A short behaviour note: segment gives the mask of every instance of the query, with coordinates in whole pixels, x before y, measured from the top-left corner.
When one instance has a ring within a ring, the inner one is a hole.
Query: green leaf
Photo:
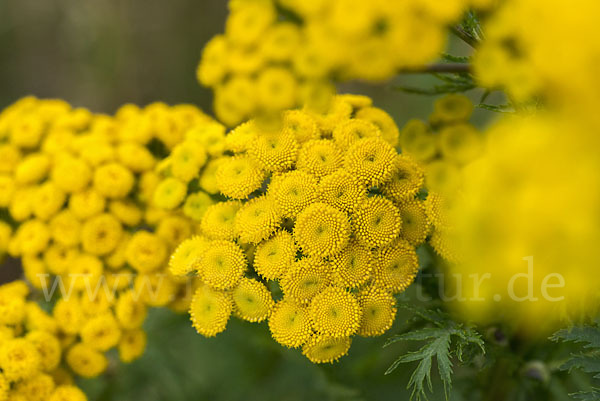
[[[569,395],[573,397],[573,398],[577,400],[588,401],[600,401],[600,389],[596,388],[594,388],[589,391],[579,392],[571,394]]]
[[[593,378],[600,378],[600,355],[595,354],[589,355],[581,354],[577,354],[572,356],[569,360],[559,367],[562,370],[567,370],[569,371],[574,368],[578,368],[582,370],[587,373],[596,373]]]
[[[575,326],[568,329],[563,329],[553,334],[550,338],[553,341],[571,341],[577,343],[586,343],[583,348],[600,348],[600,328],[589,326]]]

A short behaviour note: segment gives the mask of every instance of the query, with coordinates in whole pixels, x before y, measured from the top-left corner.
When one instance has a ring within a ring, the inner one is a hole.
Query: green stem
[[[420,67],[411,68],[407,68],[400,71],[401,73],[406,74],[436,73],[470,73],[471,69],[470,64],[466,63],[441,63],[439,64],[433,64]]]
[[[451,32],[459,38],[469,45],[474,48],[478,45],[478,40],[465,31],[464,29],[459,26],[454,26],[452,27],[451,28]]]

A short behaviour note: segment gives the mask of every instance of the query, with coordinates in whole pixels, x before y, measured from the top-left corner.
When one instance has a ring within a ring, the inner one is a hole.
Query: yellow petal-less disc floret
[[[234,229],[234,225],[235,217],[242,204],[238,201],[227,201],[217,203],[209,207],[202,218],[201,225],[202,233],[212,239],[232,240],[235,238]]]
[[[293,134],[299,144],[302,144],[311,140],[315,140],[320,138],[320,132],[316,123],[310,115],[304,111],[300,110],[289,110],[284,113],[282,130]]]
[[[396,316],[396,301],[393,295],[389,292],[376,286],[372,285],[359,292],[358,297],[359,302],[363,311],[359,328],[358,335],[365,337],[372,337],[381,335],[391,328]]]
[[[359,303],[355,296],[343,288],[331,286],[324,289],[312,299],[309,309],[312,323],[314,330],[320,334],[338,338],[348,337],[354,334],[358,329],[362,313]]]
[[[408,153],[415,159],[418,161],[423,162],[427,161],[434,157],[438,151],[436,138],[427,125],[422,121],[417,119],[413,119],[408,121],[402,130],[400,137],[400,145],[403,153]]]
[[[284,346],[292,348],[296,348],[304,344],[310,337],[312,333],[311,322],[308,307],[288,298],[284,298],[275,304],[269,320],[269,327],[272,336],[275,341]]]
[[[429,234],[431,226],[425,210],[424,202],[416,199],[415,199],[399,204],[399,208],[402,222],[401,236],[413,246],[417,246],[423,243]]]
[[[44,373],[38,372],[33,376],[15,384],[10,400],[21,397],[28,401],[46,401],[52,393],[55,386],[53,378],[49,375]]]
[[[190,316],[194,327],[198,333],[206,337],[212,337],[225,330],[228,321],[233,308],[233,302],[230,294],[220,291],[214,290],[208,287],[204,286],[197,289],[193,297],[190,307]]]
[[[223,290],[233,288],[241,279],[247,266],[246,256],[241,248],[233,242],[221,240],[216,240],[209,243],[205,252],[197,265],[198,272],[206,284],[218,290]]]
[[[145,331],[139,329],[135,330],[125,331],[122,336],[118,346],[120,360],[125,363],[129,363],[139,358],[145,350],[147,341],[147,337]]]
[[[292,133],[283,131],[275,134],[265,134],[258,137],[250,144],[248,154],[256,160],[263,169],[274,172],[280,172],[290,169],[295,164],[298,154],[299,145]]]
[[[294,264],[297,251],[293,237],[289,232],[283,230],[278,232],[271,238],[259,244],[255,252],[254,261],[253,266],[257,273],[266,279],[271,280],[275,280],[281,278],[286,272],[288,268]]]
[[[83,249],[87,252],[96,255],[104,255],[114,250],[122,237],[123,231],[121,224],[112,214],[104,213],[91,218],[84,223],[81,232],[81,240]]]
[[[460,94],[449,94],[437,99],[434,103],[434,110],[430,118],[430,119],[433,124],[444,123],[453,123],[467,121],[470,117],[474,108],[473,104],[468,97]]]
[[[216,179],[218,188],[220,192],[229,197],[235,199],[246,199],[251,193],[260,188],[264,180],[265,176],[264,170],[262,170],[258,162],[246,155],[243,155],[225,159],[222,163],[220,163],[216,172]]]
[[[348,353],[351,343],[351,337],[336,338],[323,335],[317,335],[312,337],[303,347],[302,352],[312,363],[332,363]]]
[[[356,210],[352,216],[353,231],[359,242],[371,248],[380,247],[390,244],[400,234],[402,222],[399,209],[389,200],[380,196],[368,197]]]
[[[353,212],[367,197],[367,190],[365,185],[359,182],[350,174],[342,169],[341,169],[323,178],[319,184],[319,199],[323,202],[348,213]]]
[[[294,218],[303,210],[317,199],[318,195],[317,186],[317,179],[312,175],[302,171],[296,170],[285,173],[277,178],[276,184],[273,188],[269,187],[269,192],[273,197],[283,217]]]
[[[404,240],[397,240],[392,244],[382,249],[380,249],[376,256],[376,265],[374,271],[374,277],[376,282],[381,288],[385,288],[394,293],[398,293],[404,291],[414,280],[419,269],[418,258],[415,249]]]
[[[234,232],[241,242],[256,244],[267,238],[276,230],[280,223],[281,217],[276,203],[271,196],[265,195],[250,200],[243,205],[238,211],[234,220]]]
[[[135,233],[129,242],[126,251],[126,260],[134,269],[141,273],[150,273],[162,266],[167,256],[167,248],[165,242],[155,234],[143,230]]]
[[[26,336],[26,340],[33,344],[36,348],[40,356],[40,365],[41,369],[48,372],[54,370],[59,364],[61,360],[61,355],[62,351],[60,342],[55,336],[46,331],[38,330],[30,331]]]
[[[336,254],[344,248],[348,242],[350,235],[350,224],[347,214],[342,211],[324,203],[318,202],[312,204],[299,214],[294,229],[294,238],[304,253],[313,256],[325,257]]]
[[[183,207],[183,211],[184,215],[190,218],[195,221],[200,221],[209,207],[215,203],[210,196],[204,192],[200,191],[195,193],[188,195],[184,203]]]
[[[299,151],[298,158],[296,165],[298,170],[305,171],[319,178],[321,178],[331,174],[343,166],[343,152],[336,143],[331,140],[325,139],[315,139],[304,143]]]
[[[395,201],[400,202],[413,198],[423,186],[425,177],[423,169],[408,155],[403,154],[396,157],[393,164],[394,168],[391,179],[382,186],[381,189],[385,196]]]
[[[331,258],[331,264],[336,282],[343,287],[352,289],[359,287],[368,281],[371,276],[374,263],[374,258],[371,250],[364,246],[353,240],[349,244],[346,248],[336,255]]]
[[[118,163],[110,163],[99,167],[95,171],[93,181],[95,189],[102,195],[108,198],[121,198],[126,196],[131,190],[134,184],[134,177],[130,170]]]
[[[376,137],[372,138],[365,138],[357,141],[346,151],[344,162],[344,167],[346,171],[354,176],[361,182],[369,186],[377,186],[382,184],[391,179],[393,171],[393,162],[397,154],[394,148],[381,138]]]
[[[78,375],[85,378],[93,378],[98,376],[106,370],[108,363],[107,359],[105,355],[89,346],[82,343],[78,343],[71,347],[67,352],[66,357],[66,361],[69,367]]]
[[[207,239],[201,236],[195,236],[182,241],[170,257],[169,268],[170,273],[176,276],[185,276],[194,270],[194,265],[199,262],[199,260],[203,255],[207,248],[209,243]]]
[[[2,343],[0,346],[0,368],[2,369],[4,377],[10,381],[16,381],[29,378],[37,372],[41,364],[41,358],[34,344],[22,338],[17,338]]]
[[[368,121],[372,123],[380,129],[383,139],[393,147],[397,146],[399,137],[399,131],[397,126],[392,117],[382,109],[374,107],[365,107],[357,111],[355,118]]]
[[[252,322],[260,322],[266,319],[270,314],[274,304],[270,291],[266,288],[264,284],[256,280],[249,278],[243,278],[232,291],[232,297],[234,304],[234,311],[235,315],[245,320]]]
[[[187,187],[186,183],[179,179],[172,177],[168,177],[161,181],[157,186],[153,196],[153,202],[154,206],[164,209],[171,210],[179,206],[186,196],[187,191]]]
[[[121,292],[117,300],[114,308],[115,310],[115,314],[120,326],[124,329],[129,330],[139,328],[145,320],[147,313],[147,307],[136,293],[132,290],[126,290],[128,291]]]
[[[285,296],[304,304],[309,303],[312,298],[331,283],[332,277],[330,266],[324,262],[316,258],[304,258],[294,263],[280,281],[280,285]]]
[[[88,400],[85,394],[78,388],[74,386],[70,385],[62,385],[57,387],[52,394],[48,399],[48,401],[86,401]]]
[[[469,124],[458,124],[445,127],[440,131],[439,138],[440,149],[444,158],[459,165],[464,165],[474,160],[482,153],[484,144],[483,135],[476,130],[475,127]]]
[[[381,137],[381,131],[376,125],[366,120],[356,119],[350,119],[334,128],[332,135],[335,142],[343,149],[347,149],[357,141],[364,138],[377,137]]]

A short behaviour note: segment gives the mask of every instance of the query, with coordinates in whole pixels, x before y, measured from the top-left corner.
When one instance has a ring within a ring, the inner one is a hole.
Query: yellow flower
[[[461,184],[461,172],[459,167],[449,161],[443,160],[437,160],[426,165],[426,187],[430,190],[442,194],[451,196],[453,194],[458,190]]]
[[[357,111],[355,118],[371,122],[381,130],[381,134],[384,140],[389,143],[392,147],[396,147],[398,145],[399,133],[398,127],[390,115],[383,110],[375,107],[364,107]]]
[[[80,192],[86,188],[92,177],[92,172],[88,164],[84,160],[69,156],[65,156],[63,157],[58,157],[52,168],[51,177],[52,180],[55,185],[62,190],[68,193]]]
[[[271,197],[267,195],[263,195],[247,202],[237,211],[234,221],[234,232],[241,242],[255,244],[267,238],[276,230],[280,223],[281,218],[276,204]]]
[[[171,256],[169,263],[169,272],[175,276],[185,276],[194,270],[195,266],[207,250],[210,243],[208,240],[200,236],[195,236],[182,241]]]
[[[350,236],[350,223],[347,214],[327,204],[318,202],[312,204],[299,214],[294,229],[294,237],[302,251],[312,256],[327,257],[335,254],[342,250],[347,244]]]
[[[33,113],[24,116],[16,120],[13,124],[10,134],[10,143],[21,148],[35,148],[40,142],[45,131],[45,125],[41,118]]]
[[[425,210],[425,207],[422,201],[414,199],[401,204],[399,208],[402,222],[401,236],[413,246],[417,246],[423,243],[427,237],[430,231],[430,223]]]
[[[374,271],[374,275],[376,283],[383,288],[385,288],[394,293],[398,293],[404,291],[414,280],[419,268],[417,255],[414,248],[409,244],[403,240],[398,240],[387,247],[380,249],[376,256],[376,263]]]
[[[302,110],[286,110],[283,115],[283,122],[282,131],[292,133],[299,144],[302,144],[311,140],[316,140],[320,139],[320,132],[315,120],[310,114]]]
[[[118,219],[125,225],[132,227],[137,226],[141,222],[142,218],[142,211],[134,202],[126,200],[112,200],[109,205],[109,209],[110,213]]]
[[[381,137],[381,130],[374,124],[366,120],[356,119],[350,119],[335,127],[332,134],[334,140],[343,150],[348,148],[357,141],[364,138],[377,137]]]
[[[93,289],[101,278],[103,273],[103,263],[98,257],[88,254],[83,253],[78,255],[77,255],[72,265],[69,265],[67,281],[66,285],[72,285],[73,288],[77,290],[84,290],[89,286]]]
[[[257,82],[256,95],[260,105],[264,110],[271,111],[277,111],[293,107],[297,99],[298,84],[296,78],[287,68],[281,67],[267,67],[262,69],[258,77]]]
[[[84,191],[72,194],[69,199],[69,210],[72,211],[75,216],[80,219],[86,219],[96,215],[104,211],[106,200],[101,194],[93,189],[88,189]]]
[[[223,35],[216,35],[207,43],[202,52],[202,60],[198,66],[196,73],[198,81],[203,85],[212,86],[221,81],[227,70],[226,58],[227,52],[227,41]]]
[[[132,237],[127,247],[126,254],[126,259],[129,265],[141,273],[149,273],[154,271],[161,267],[165,261],[167,256],[167,247],[163,240],[155,234],[143,230],[135,233]]]
[[[361,245],[355,241],[351,241],[350,244],[339,253],[331,258],[331,263],[337,282],[342,286],[348,288],[355,288],[359,287],[365,283],[370,279],[374,263],[374,258],[370,249]]]
[[[309,303],[312,298],[330,284],[331,280],[331,274],[330,267],[322,261],[315,258],[304,258],[294,263],[280,281],[280,285],[284,294],[288,299],[292,299],[303,304]]]
[[[80,252],[77,247],[65,247],[55,243],[47,248],[43,255],[43,259],[46,266],[51,273],[56,275],[65,274],[75,261]]]
[[[5,325],[17,325],[21,323],[25,316],[25,301],[21,298],[17,298],[7,294],[0,294],[0,324]]]
[[[202,218],[201,225],[202,233],[211,239],[232,240],[234,239],[234,223],[236,215],[241,206],[241,202],[237,201],[226,201],[217,203],[208,207]]]
[[[235,286],[241,279],[247,267],[247,261],[243,251],[237,244],[229,241],[216,240],[211,241],[199,262],[197,268],[201,277],[206,284],[216,289],[221,290],[229,289]]]
[[[444,158],[459,165],[464,165],[476,159],[483,152],[483,136],[471,124],[458,124],[446,127],[441,130],[439,139],[441,152]]]
[[[147,315],[147,308],[137,295],[140,295],[131,290],[127,290],[118,296],[115,307],[115,314],[119,324],[123,329],[132,330],[141,327]]]
[[[288,231],[280,230],[273,237],[260,243],[255,252],[253,267],[259,275],[269,280],[275,280],[280,278],[284,275],[288,268],[294,264],[297,251],[295,245],[292,235]]]
[[[31,377],[39,370],[41,362],[41,358],[34,344],[22,338],[18,338],[7,341],[0,345],[0,367],[3,371],[4,377],[10,381],[16,381],[26,379]]]
[[[210,194],[217,194],[219,191],[218,182],[216,176],[218,169],[222,163],[229,159],[225,157],[220,157],[222,158],[212,159],[206,164],[202,170],[199,180],[199,184],[201,189]]]
[[[401,134],[400,145],[403,153],[408,153],[417,160],[423,162],[427,161],[434,157],[438,150],[436,138],[430,131],[429,127],[423,122],[414,118],[413,120],[409,120],[402,130]]]
[[[54,242],[67,247],[77,245],[82,237],[80,235],[81,231],[81,224],[80,222],[74,213],[68,210],[63,210],[51,219],[49,225],[51,236]]]
[[[367,189],[365,185],[356,181],[354,177],[342,169],[323,178],[319,184],[319,197],[321,201],[345,212],[351,213],[367,198]]]
[[[20,150],[15,146],[7,143],[3,143],[5,144],[0,145],[0,173],[9,173],[13,172],[16,167],[21,159],[22,156]]]
[[[186,196],[187,190],[187,184],[177,178],[169,177],[161,181],[158,185],[153,196],[153,204],[160,208],[171,210],[179,206]]]
[[[226,23],[225,32],[228,40],[239,45],[249,45],[258,42],[263,36],[268,27],[274,23],[276,16],[274,6],[271,2],[261,1],[253,1],[251,2],[236,2],[230,4],[230,15]]]
[[[402,222],[400,212],[396,206],[388,199],[378,196],[374,196],[366,199],[355,211],[352,216],[353,231],[359,242],[371,248],[384,246],[390,244],[400,234]]]
[[[252,322],[260,322],[268,318],[274,304],[270,291],[266,288],[264,284],[253,279],[246,278],[242,278],[236,287],[232,291],[232,297],[234,305],[234,311],[235,315],[245,320]]]
[[[212,337],[225,330],[228,321],[232,311],[233,303],[231,296],[227,293],[214,290],[208,287],[200,287],[195,293],[190,308],[190,314],[193,325],[197,332],[206,337]]]
[[[214,202],[210,196],[204,192],[197,192],[192,194],[188,195],[183,206],[183,210],[184,214],[193,220],[197,221],[201,221],[205,213],[208,209]]]
[[[29,401],[46,401],[53,392],[55,385],[52,377],[43,373],[38,373],[31,377],[16,383],[14,390],[14,395],[22,396]]]
[[[107,358],[103,354],[84,344],[78,343],[71,347],[67,352],[66,357],[66,361],[69,367],[78,375],[84,378],[93,378],[98,376],[105,371],[108,364]]]
[[[49,156],[41,153],[32,153],[25,157],[17,166],[15,172],[15,180],[18,184],[23,185],[36,183],[46,177],[50,170],[51,160]]]
[[[61,208],[65,202],[66,196],[64,192],[51,182],[46,182],[36,189],[33,195],[33,212],[36,217],[42,220],[47,220],[56,214]]]
[[[121,331],[117,321],[111,313],[106,313],[91,318],[83,326],[80,333],[82,343],[96,350],[105,352],[117,345],[121,337]]]
[[[40,361],[40,365],[41,369],[47,372],[50,372],[58,366],[61,360],[61,355],[62,351],[60,343],[55,336],[45,331],[39,330],[29,332],[26,336],[26,340],[35,346],[41,358]]]
[[[344,166],[347,172],[355,176],[361,182],[369,186],[377,186],[382,184],[391,179],[393,171],[393,162],[397,155],[393,147],[382,139],[377,137],[373,138],[365,138],[356,142],[347,150],[344,161]]]
[[[323,335],[317,335],[310,338],[310,339],[303,347],[302,352],[312,363],[332,363],[348,353],[351,343],[351,339],[348,337],[336,338]]]
[[[401,154],[396,157],[393,163],[394,168],[391,179],[380,188],[385,196],[395,201],[400,202],[413,198],[423,186],[425,178],[425,174],[422,168],[409,156],[405,154]]]
[[[430,119],[434,123],[452,123],[468,121],[473,111],[473,105],[469,98],[460,94],[449,94],[437,99],[434,103],[434,111]]]
[[[169,215],[159,219],[158,225],[155,229],[155,233],[166,242],[171,249],[174,248],[185,239],[189,237],[192,233],[192,223],[187,219],[182,216],[173,215]]]
[[[285,61],[291,59],[294,54],[297,50],[301,40],[301,34],[299,29],[295,24],[288,22],[283,22],[271,26],[269,30],[265,34],[263,39],[261,42],[261,50],[267,59],[274,61]]]
[[[297,159],[298,151],[298,144],[293,133],[286,131],[274,134],[263,134],[256,138],[250,145],[248,152],[249,155],[256,160],[263,169],[274,172],[281,172],[292,168]]]
[[[17,221],[23,221],[29,218],[33,211],[33,198],[36,188],[31,186],[17,188],[10,201],[9,212],[12,218]]]
[[[304,344],[310,337],[312,333],[311,323],[308,308],[288,298],[284,298],[275,304],[269,320],[269,328],[273,339],[282,345],[292,348],[296,348]]]
[[[129,363],[139,358],[143,354],[146,347],[147,339],[146,333],[143,330],[139,329],[137,330],[125,331],[122,336],[121,340],[118,347],[119,351],[120,360],[125,363]]]
[[[171,153],[169,157],[171,164],[171,172],[174,177],[186,182],[190,181],[197,176],[202,166],[206,163],[207,159],[206,150],[196,142],[188,140],[176,146]]]
[[[84,223],[81,232],[81,240],[82,246],[85,251],[95,255],[104,255],[109,253],[114,250],[122,237],[123,231],[121,224],[113,215],[105,213],[91,218]]]
[[[238,156],[227,159],[219,164],[216,174],[217,185],[221,193],[231,198],[238,199],[245,199],[254,191],[261,187],[265,177],[264,172],[256,161],[247,156]]]
[[[11,201],[16,190],[16,185],[14,180],[11,176],[5,175],[0,175],[0,207],[4,208],[8,207],[11,203]]]
[[[16,237],[19,243],[20,252],[24,255],[34,255],[40,253],[46,248],[50,238],[50,233],[46,224],[38,220],[29,220],[19,226],[16,233]]]
[[[296,170],[285,173],[277,178],[276,184],[273,188],[269,187],[268,193],[272,195],[283,217],[290,218],[294,218],[309,205],[317,200],[318,195],[317,188],[317,179],[312,175],[302,171]]]
[[[362,315],[362,311],[356,297],[345,289],[331,286],[326,288],[320,292],[312,299],[309,309],[313,328],[320,334],[330,336],[336,338],[341,338],[351,336],[358,330],[360,321]]]
[[[59,299],[55,305],[52,312],[59,328],[64,332],[68,334],[77,334],[84,322],[84,317],[79,300],[75,297],[71,297],[67,300],[63,299]]]
[[[87,397],[80,389],[74,386],[70,385],[62,385],[57,387],[52,394],[48,399],[48,401],[87,401]]]
[[[392,294],[374,285],[372,285],[359,292],[358,299],[363,312],[358,333],[358,335],[365,337],[372,337],[381,335],[390,329],[395,319],[397,310],[395,306],[396,300]]]
[[[9,396],[10,384],[6,379],[3,374],[0,373],[0,401],[7,401]]]
[[[343,152],[333,141],[325,139],[316,139],[305,142],[302,146],[298,154],[297,169],[302,170],[314,175],[318,178],[321,178],[331,174],[343,166]]]
[[[131,171],[121,164],[117,163],[111,163],[100,166],[95,170],[93,182],[94,188],[100,194],[108,198],[121,198],[126,196],[131,190],[134,184],[134,177]]]
[[[147,148],[139,144],[132,142],[126,142],[119,144],[116,150],[119,162],[128,169],[135,173],[141,173],[152,169],[156,162],[155,158]]]

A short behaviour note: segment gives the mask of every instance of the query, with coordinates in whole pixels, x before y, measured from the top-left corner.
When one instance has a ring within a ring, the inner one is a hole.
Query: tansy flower
[[[372,107],[364,107],[356,112],[355,118],[368,121],[372,123],[380,129],[383,139],[393,147],[396,147],[398,143],[399,133],[398,127],[390,115],[380,108]],[[342,97],[343,100],[347,101],[348,97]]]
[[[212,239],[234,240],[234,220],[237,212],[241,206],[241,202],[237,201],[227,201],[225,202],[220,202],[208,207],[201,221],[201,227],[203,234]]]
[[[38,220],[30,220],[20,225],[16,233],[16,237],[18,240],[21,253],[25,255],[34,255],[43,251],[46,247],[50,238],[50,233],[46,224]]]
[[[288,172],[277,178],[277,183],[274,188],[269,187],[269,192],[273,197],[283,217],[294,218],[303,210],[317,199],[318,195],[317,186],[317,179],[312,175],[302,171],[297,170]]]
[[[169,266],[169,271],[175,276],[184,276],[193,271],[196,263],[198,263],[208,248],[210,241],[200,236],[195,236],[182,241],[170,257]]]
[[[183,211],[185,215],[196,221],[200,221],[206,211],[214,202],[210,196],[204,192],[199,192],[188,195],[183,206]]]
[[[32,153],[27,156],[17,165],[14,176],[17,183],[23,185],[36,183],[46,177],[50,170],[51,164],[51,160],[49,156],[41,153]]]
[[[50,375],[43,373],[38,373],[31,377],[16,383],[14,390],[14,394],[24,397],[27,401],[46,401],[50,396],[54,390],[55,385],[53,379]]]
[[[412,246],[417,246],[423,243],[428,235],[430,230],[430,223],[426,213],[423,201],[414,199],[403,203],[399,207],[402,223],[401,236],[409,242]]]
[[[272,337],[278,343],[287,347],[296,348],[304,344],[310,337],[312,333],[311,322],[309,314],[308,307],[302,305],[288,298],[284,298],[275,304],[268,322]]]
[[[84,223],[81,232],[81,238],[82,246],[85,251],[95,255],[104,255],[114,250],[122,236],[123,230],[119,221],[111,214],[104,213],[91,218]]]
[[[104,270],[102,261],[97,257],[91,254],[81,253],[76,256],[72,265],[69,266],[67,278],[67,284],[72,286],[75,290],[83,290],[90,286],[94,288],[101,278]]]
[[[423,169],[408,155],[403,154],[396,157],[393,164],[394,169],[390,180],[381,187],[382,192],[387,197],[398,202],[402,202],[409,199],[413,198],[423,186],[425,177]]]
[[[128,200],[112,200],[109,205],[109,212],[113,215],[125,225],[130,227],[137,226],[141,222],[142,218],[142,212],[140,208],[133,202]]]
[[[470,117],[474,108],[473,104],[468,97],[460,94],[448,94],[434,101],[434,110],[430,118],[430,119],[433,124],[446,123],[453,123],[467,121]]]
[[[125,363],[129,363],[139,358],[144,352],[146,347],[147,339],[146,333],[141,329],[136,330],[124,331],[118,346],[120,360]]]
[[[249,3],[236,3],[232,4],[231,14],[227,20],[225,28],[227,39],[233,43],[244,45],[255,43],[260,39],[267,29],[275,20],[276,16],[274,6],[269,2],[253,2]]]
[[[325,139],[315,139],[307,142],[302,145],[298,154],[298,159],[296,164],[298,170],[305,171],[319,178],[321,178],[331,174],[343,166],[343,152],[333,141]]]
[[[369,186],[377,186],[386,182],[391,178],[393,171],[393,161],[397,155],[395,149],[381,138],[376,137],[372,138],[365,138],[356,142],[347,150],[344,161],[344,167],[348,173],[352,174],[361,182]]]
[[[263,134],[256,138],[250,145],[248,152],[249,155],[256,160],[263,169],[274,172],[280,172],[292,168],[297,159],[299,146],[293,133],[285,131],[274,134]]]
[[[182,181],[176,178],[170,177],[161,181],[158,185],[153,196],[153,204],[158,207],[169,210],[175,209],[185,198],[187,191],[187,185]]]
[[[93,378],[98,376],[106,370],[108,362],[105,356],[91,347],[81,343],[78,343],[71,347],[67,352],[66,357],[66,361],[69,367],[78,375],[84,378]]]
[[[202,85],[211,86],[219,83],[226,72],[226,66],[227,42],[224,35],[216,35],[207,43],[202,52],[202,60],[198,66],[196,72],[196,76],[198,80]]]
[[[268,67],[261,70],[257,80],[256,94],[260,105],[264,110],[271,111],[277,111],[293,107],[297,99],[298,83],[296,78],[287,68],[281,67]]]
[[[432,247],[436,253],[444,259],[450,262],[454,263],[458,263],[460,260],[459,254],[457,248],[457,244],[452,240],[455,235],[454,230],[450,229],[446,230],[445,229],[434,229],[428,242]]]
[[[367,190],[365,185],[355,180],[354,177],[342,169],[341,169],[327,176],[322,179],[318,186],[319,192],[319,199],[323,202],[348,213],[352,212],[367,198]]]
[[[207,162],[207,155],[205,149],[197,143],[193,141],[184,141],[184,142],[176,146],[171,153],[169,157],[172,175],[177,178],[185,182],[189,182],[198,175],[200,168]]]
[[[198,272],[206,284],[216,289],[223,290],[232,288],[237,284],[243,275],[247,266],[247,262],[245,254],[239,246],[233,242],[220,240],[211,241],[197,266]]]
[[[252,322],[259,322],[264,320],[269,316],[274,304],[270,291],[266,288],[264,284],[256,280],[248,278],[242,278],[236,287],[231,292],[234,305],[234,314],[245,320]]]
[[[6,379],[2,373],[0,373],[0,399],[1,401],[5,401],[8,399],[10,387],[10,384]]]
[[[70,385],[61,385],[63,386],[58,386],[52,394],[48,399],[48,401],[87,401],[87,397],[80,389],[74,386]]]
[[[130,170],[118,163],[111,163],[100,166],[95,170],[93,179],[94,187],[100,194],[108,198],[121,198],[126,196],[130,192],[133,187],[134,181],[134,177]]]
[[[221,193],[231,198],[238,199],[245,199],[254,191],[260,188],[264,180],[264,172],[255,160],[247,156],[238,156],[227,159],[219,164],[216,174],[217,185]]]
[[[80,242],[81,223],[74,213],[69,210],[63,210],[51,219],[49,225],[51,236],[54,242],[67,247],[76,245]]]
[[[42,220],[47,220],[56,214],[60,210],[64,203],[67,195],[64,192],[51,182],[46,182],[36,189],[33,195],[33,212],[36,217]]]
[[[11,202],[13,196],[16,190],[16,185],[13,178],[7,175],[0,175],[0,207],[5,208],[9,206]]]
[[[139,144],[132,142],[123,142],[116,148],[118,160],[128,169],[135,173],[141,173],[152,169],[156,162],[155,158],[147,148]]]
[[[414,280],[419,268],[417,255],[414,248],[404,240],[397,240],[392,244],[382,249],[380,249],[376,256],[376,263],[374,271],[374,276],[376,281],[381,287],[385,288],[394,293],[398,293],[404,291]]]
[[[105,198],[93,189],[89,189],[82,192],[73,193],[69,198],[69,209],[74,215],[80,219],[87,219],[100,213],[104,210],[106,202]]]
[[[335,338],[324,335],[317,335],[310,338],[310,339],[303,347],[302,352],[312,363],[331,363],[338,360],[341,357],[347,354],[351,344],[351,340],[350,337]]]
[[[22,298],[16,297],[10,294],[0,294],[0,324],[7,325],[17,325],[21,323],[25,316],[25,302]]]
[[[21,159],[22,155],[18,147],[7,143],[3,143],[0,147],[0,173],[9,173],[13,172],[15,168],[19,163]]]
[[[358,299],[363,312],[358,332],[358,336],[369,337],[378,336],[383,334],[390,329],[394,321],[397,312],[395,299],[392,294],[376,286],[372,285],[359,292]]]
[[[170,248],[174,248],[192,234],[192,225],[190,221],[182,216],[174,215],[168,215],[159,220],[158,225],[155,229],[156,235],[166,242]]]
[[[348,242],[350,234],[350,225],[348,217],[344,212],[324,203],[317,202],[312,204],[299,214],[294,229],[294,237],[301,249],[309,255],[314,256],[325,257],[336,254],[344,248]]]
[[[369,247],[380,247],[391,243],[400,234],[402,221],[400,213],[397,207],[388,199],[378,196],[374,196],[366,199],[355,211],[352,216],[353,231],[359,242]]]
[[[15,221],[20,222],[24,221],[30,217],[33,211],[33,198],[36,188],[37,187],[29,186],[27,187],[23,187],[17,188],[13,195],[9,205],[9,211],[10,215]]]
[[[110,313],[106,313],[101,315],[93,317],[84,324],[81,330],[80,335],[83,343],[99,351],[107,351],[119,343],[121,335],[121,331],[115,317]]]
[[[68,334],[77,334],[80,330],[84,322],[84,317],[79,300],[75,297],[69,297],[69,299],[62,298],[57,301],[52,311],[53,316],[60,330]]]
[[[402,130],[400,137],[400,145],[403,153],[408,153],[417,160],[423,162],[427,161],[434,157],[438,151],[437,146],[436,138],[425,123],[416,119],[409,120]]]
[[[304,258],[294,263],[280,281],[280,285],[285,296],[289,299],[293,299],[298,302],[305,304],[309,303],[311,299],[329,285],[331,281],[331,272],[329,266],[316,258]]]
[[[454,194],[460,186],[461,180],[461,171],[458,166],[446,160],[437,160],[430,163],[426,166],[426,186],[429,190],[443,194]]]
[[[269,239],[260,243],[255,252],[254,261],[253,266],[257,273],[266,279],[271,280],[279,279],[284,275],[288,268],[294,264],[297,251],[295,245],[293,237],[289,232],[282,230]]]
[[[350,145],[363,138],[376,137],[381,137],[381,131],[377,126],[367,120],[355,119],[350,119],[334,128],[332,135],[335,142],[343,149],[348,149]]]
[[[358,329],[362,313],[360,306],[355,296],[343,288],[330,286],[320,292],[312,299],[309,309],[312,325],[316,332],[325,335],[337,338],[347,337],[353,335]]]
[[[16,381],[26,379],[33,376],[39,370],[41,362],[41,358],[34,344],[22,338],[16,338],[0,344],[0,366],[6,379],[10,381]]]
[[[342,286],[348,288],[356,288],[366,283],[371,276],[374,263],[374,259],[371,250],[355,241],[351,241],[348,246],[339,253],[331,257],[331,265],[337,282]]]
[[[441,152],[444,158],[459,165],[467,164],[477,158],[483,152],[483,136],[471,124],[458,124],[442,128],[439,137],[439,141]]]
[[[69,156],[62,157],[59,157],[52,168],[51,177],[53,183],[64,192],[71,193],[80,192],[86,188],[92,177],[92,172],[88,164],[84,160]]]
[[[256,139],[258,132],[258,128],[255,121],[251,120],[241,124],[230,131],[224,139],[226,149],[234,153],[242,153],[248,150],[252,142]]]
[[[228,293],[217,291],[205,286],[199,288],[195,293],[190,306],[190,314],[193,325],[197,332],[206,337],[212,337],[225,330],[228,321],[232,311],[233,305],[231,297]]]
[[[351,105],[354,109],[358,109],[367,108],[372,106],[372,99],[369,97],[364,95],[348,94],[340,94],[336,96],[338,99]]]
[[[153,273],[149,274],[140,274],[134,277],[133,290],[136,295],[142,301],[150,307],[162,307],[168,305],[175,297],[178,288],[176,283],[168,274],[160,273]]]
[[[211,159],[205,166],[202,170],[199,180],[199,184],[201,189],[210,194],[215,194],[219,192],[218,181],[217,183],[216,173],[220,165],[229,159],[225,157],[221,157],[216,159]]]
[[[55,369],[60,364],[62,350],[61,345],[57,338],[53,335],[45,331],[39,330],[29,331],[25,339],[35,346],[40,356],[40,368],[44,371],[49,372]]]
[[[59,275],[66,273],[73,264],[80,253],[77,247],[67,247],[57,244],[53,244],[47,248],[43,255],[43,259],[48,270],[53,274]]]
[[[299,144],[302,144],[311,140],[318,140],[320,137],[320,132],[314,118],[309,114],[302,110],[289,110],[284,112],[283,117],[283,124],[282,131],[292,133]]]
[[[155,234],[143,230],[135,233],[129,242],[126,252],[126,259],[129,265],[141,273],[149,273],[154,271],[161,267],[167,256],[167,251],[166,244]]]
[[[127,330],[132,330],[141,327],[147,315],[147,308],[143,302],[139,299],[139,295],[131,290],[123,292],[118,296],[115,306],[115,315],[121,327]]]
[[[277,205],[270,196],[265,195],[247,201],[237,212],[234,221],[234,232],[241,242],[255,244],[269,237],[276,229],[280,223],[281,217],[278,210]]]

